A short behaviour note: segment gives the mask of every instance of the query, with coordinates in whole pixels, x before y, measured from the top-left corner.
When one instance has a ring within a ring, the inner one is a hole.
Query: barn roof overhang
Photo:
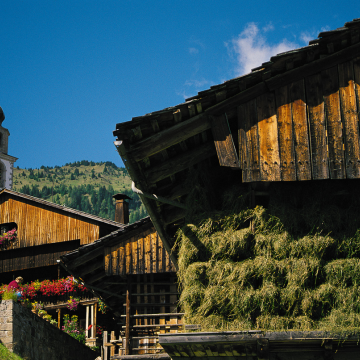
[[[230,80],[199,93],[182,104],[134,118],[130,121],[117,124],[114,133],[116,137],[115,145],[136,187],[142,191],[141,198],[166,248],[170,254],[176,229],[183,223],[186,212],[184,208],[189,189],[186,184],[192,169],[202,165],[215,177],[231,178],[236,182],[250,183],[280,181],[296,181],[326,179],[349,179],[360,178],[359,114],[360,102],[360,19],[355,19],[337,30],[319,33],[319,38],[310,42],[308,46],[279,54],[246,75]],[[160,201],[161,197],[179,202],[179,206]],[[153,193],[155,198],[147,197]]]

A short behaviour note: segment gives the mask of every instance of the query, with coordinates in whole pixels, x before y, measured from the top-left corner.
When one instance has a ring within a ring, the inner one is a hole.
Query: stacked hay
[[[266,208],[258,206],[254,209],[248,209],[248,195],[243,188],[232,189],[222,193],[223,202],[216,212],[207,204],[202,210],[195,192],[189,199],[194,202],[190,220],[178,233],[177,245],[180,283],[182,290],[180,302],[185,313],[187,323],[202,324],[202,330],[244,330],[251,329],[286,330],[290,329],[307,330],[353,330],[360,327],[360,209],[360,185],[357,181],[351,182],[324,181],[318,182],[272,184],[269,190],[269,203]],[[251,231],[251,221],[255,226],[255,231]]]

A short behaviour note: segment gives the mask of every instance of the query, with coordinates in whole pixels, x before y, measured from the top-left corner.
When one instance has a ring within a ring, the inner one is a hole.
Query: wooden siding
[[[68,241],[64,243],[59,243],[43,245],[26,248],[21,248],[4,251],[0,251],[0,273],[2,273],[40,267],[56,265],[61,256],[66,254],[78,248],[80,243],[79,239],[72,241]]]
[[[132,274],[145,274],[171,272],[176,272],[175,268],[171,261],[169,256],[165,249],[161,240],[154,228],[145,230],[123,242],[114,246],[105,248],[105,271],[107,275],[118,275],[122,276]]]
[[[80,239],[80,245],[91,243],[99,238],[99,226],[91,221],[85,221],[75,214],[62,214],[60,210],[47,208],[41,205],[36,206],[27,201],[21,201],[11,198],[7,194],[0,203],[0,224],[6,223],[15,222],[18,228],[18,241],[14,244],[12,248],[17,248],[56,243]]]
[[[348,61],[315,74],[293,82],[259,96],[255,99],[239,105],[237,114],[238,118],[238,137],[240,166],[243,171],[243,182],[250,182],[255,180],[268,181],[295,181],[293,180],[360,178],[359,108],[360,72],[360,59]],[[255,117],[246,109],[256,109],[257,115],[257,121],[250,120]]]

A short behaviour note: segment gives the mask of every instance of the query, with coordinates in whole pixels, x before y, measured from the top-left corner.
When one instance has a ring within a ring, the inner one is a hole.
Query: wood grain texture
[[[257,113],[256,100],[252,100],[244,104],[243,104],[238,107],[238,118],[239,140],[239,148],[241,161],[243,169],[242,176],[243,182],[260,181],[260,161],[259,148],[258,129],[257,120],[258,122]]]
[[[296,173],[294,139],[292,117],[292,108],[290,100],[289,86],[283,86],[275,91],[277,114],[279,137],[280,168],[281,178],[282,181],[296,181]]]
[[[325,111],[323,98],[321,74],[317,74],[306,78],[306,91],[307,101],[308,119],[310,135],[311,155],[312,175],[314,180],[322,179],[326,179],[329,177],[329,173],[327,151],[325,120]]]
[[[321,75],[323,88],[327,130],[328,153],[329,161],[329,174],[331,179],[346,179],[344,151],[344,143],[342,127],[339,90],[338,70],[336,66],[330,69],[322,71]]]
[[[311,175],[310,152],[308,134],[308,128],[306,107],[305,88],[304,81],[302,80],[290,84],[290,99],[292,103],[292,114],[295,143],[296,172],[297,180],[311,180]]]
[[[91,222],[85,221],[75,214],[64,214],[57,210],[49,209],[44,206],[35,206],[31,204],[14,199],[10,198],[0,204],[0,223],[4,223],[15,222],[18,227],[18,240],[14,248],[55,243],[80,239],[82,245],[91,243],[99,238],[99,225]]]
[[[212,117],[212,128],[211,128],[218,157],[220,166],[232,167],[236,168],[240,167],[236,149],[235,148],[233,139],[227,119],[226,114],[216,117]]]
[[[339,87],[342,119],[344,128],[345,148],[345,162],[347,179],[360,178],[360,155],[358,117],[355,91],[353,65],[351,61],[338,65],[339,77]]]
[[[161,240],[154,228],[141,231],[135,236],[133,236],[129,239],[111,247],[105,248],[104,252],[105,256],[105,270],[107,275],[119,275],[123,276],[128,275],[157,273],[174,272],[175,268],[171,261],[167,252],[164,248]]]
[[[280,172],[280,157],[279,150],[278,129],[275,104],[275,97],[271,92],[266,94],[262,95],[257,98],[258,120],[259,147],[260,159],[260,172],[262,181],[281,181]]]

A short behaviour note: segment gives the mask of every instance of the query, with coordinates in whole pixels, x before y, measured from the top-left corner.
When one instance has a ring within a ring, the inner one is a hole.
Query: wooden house
[[[80,247],[93,242],[103,236],[123,227],[121,223],[105,219],[27,195],[22,194],[8,189],[3,189],[0,193],[0,228],[2,233],[17,228],[17,239],[6,247],[0,250],[0,271],[2,283],[10,282],[15,277],[21,275],[25,282],[32,280],[49,278],[58,279],[58,262],[60,256]]]
[[[169,254],[174,243],[174,235],[184,220],[187,198],[192,186],[185,185],[194,167],[202,166],[210,173],[215,189],[220,189],[230,183],[248,183],[253,190],[253,206],[265,194],[267,184],[278,182],[302,182],[312,180],[346,180],[360,178],[359,112],[360,106],[360,20],[356,19],[335,30],[320,33],[319,38],[310,42],[309,46],[278,54],[249,73],[202,91],[178,105],[135,118],[131,121],[117,124],[114,134],[117,138],[115,145],[128,171]],[[216,190],[210,196],[216,198]],[[177,260],[172,257],[175,267]]]
[[[105,346],[111,346],[111,355],[115,355],[115,339],[114,334],[120,332],[124,337],[116,343],[120,348],[120,354],[134,354],[155,353],[157,346],[157,333],[174,332],[183,327],[182,320],[182,314],[177,311],[178,290],[177,286],[176,271],[149,217],[147,217],[111,233],[92,243],[88,244],[61,257],[61,263],[66,270],[75,277],[82,280],[86,287],[90,288],[103,299],[117,318],[119,328],[113,329],[111,342],[105,341]]]

